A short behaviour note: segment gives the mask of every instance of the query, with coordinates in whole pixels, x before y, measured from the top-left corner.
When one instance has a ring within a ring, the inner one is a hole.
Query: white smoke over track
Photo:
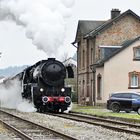
[[[53,56],[57,57],[55,56],[59,53],[58,50],[61,45],[62,45],[65,38],[65,26],[68,19],[71,15],[71,9],[74,3],[74,0],[0,0],[0,21],[14,21],[18,26],[22,26],[25,30],[26,37],[32,39],[33,44],[40,50],[44,51],[49,57]],[[26,109],[30,109],[34,111],[33,105],[27,102],[28,101],[23,101],[21,95],[21,86],[19,81],[13,81],[12,86],[8,86],[8,88],[4,86],[0,86],[0,103],[1,107],[13,108],[19,110],[29,112],[27,111],[31,111]]]
[[[19,79],[13,79],[15,80],[10,80],[4,83],[0,83],[0,107],[8,108],[10,109],[14,109],[24,112],[34,112],[37,110],[34,107],[33,103],[29,102],[28,100],[22,99],[21,92],[21,81],[17,80]]]
[[[59,47],[63,44],[65,32],[65,25],[67,20],[71,15],[71,8],[74,4],[74,0],[0,0],[0,20],[11,20],[15,21],[16,24],[19,25],[23,26],[25,29],[27,38],[28,38],[32,39],[33,44],[39,49],[44,51],[45,52],[50,55],[55,55],[56,54]]]

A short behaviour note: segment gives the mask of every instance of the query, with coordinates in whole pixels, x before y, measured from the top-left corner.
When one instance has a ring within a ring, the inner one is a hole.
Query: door
[[[132,97],[131,93],[122,93],[121,95],[121,99],[122,98],[120,102],[121,102],[121,106],[122,110],[128,110],[132,109]]]

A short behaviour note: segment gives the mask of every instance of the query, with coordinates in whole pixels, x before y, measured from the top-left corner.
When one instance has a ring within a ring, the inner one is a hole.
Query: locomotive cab
[[[74,78],[74,72],[72,68],[73,67],[69,65],[69,66],[66,67],[67,71],[67,75],[69,75],[66,77],[70,78]]]

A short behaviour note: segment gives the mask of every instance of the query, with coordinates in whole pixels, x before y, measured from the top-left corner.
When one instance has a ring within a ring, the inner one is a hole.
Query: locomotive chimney
[[[48,58],[48,60],[53,60],[54,62],[55,58]]]
[[[115,17],[119,16],[121,11],[118,9],[112,9],[111,12],[111,19],[115,18]]]

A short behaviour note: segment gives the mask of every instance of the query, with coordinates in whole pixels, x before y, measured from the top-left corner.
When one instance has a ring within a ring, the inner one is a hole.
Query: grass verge
[[[73,111],[83,113],[94,115],[104,117],[114,117],[123,118],[132,119],[136,119],[139,123],[140,121],[140,114],[139,116],[136,112],[126,113],[127,112],[113,113],[113,112],[106,109],[107,108],[92,106],[82,106],[75,104],[74,103],[72,110]]]

